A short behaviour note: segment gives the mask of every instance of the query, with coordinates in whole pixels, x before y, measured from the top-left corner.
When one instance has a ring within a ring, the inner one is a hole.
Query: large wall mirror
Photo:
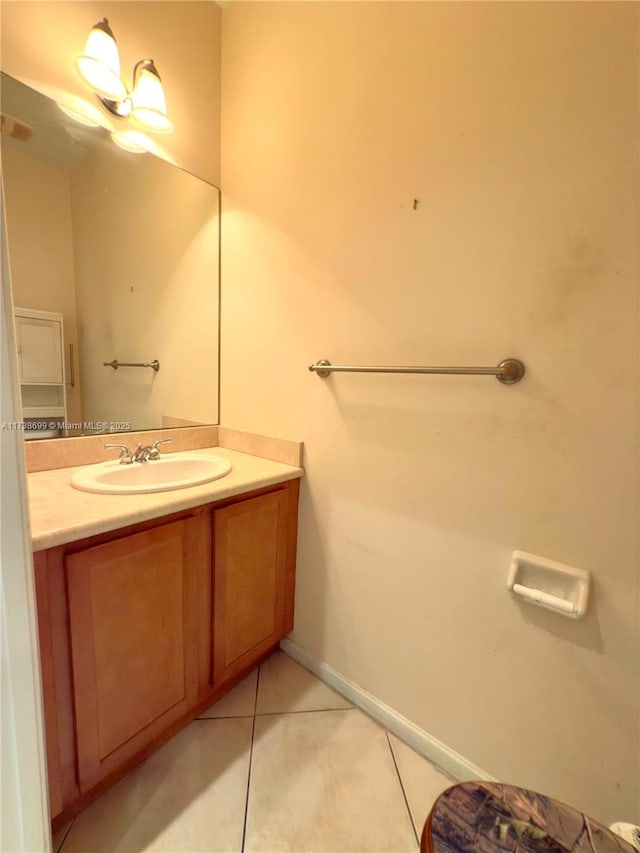
[[[3,73],[1,79],[2,138],[1,153],[10,271],[14,300],[26,438],[95,434],[218,422],[219,348],[219,190],[154,155],[127,152],[114,145],[106,129],[82,126],[64,114],[53,100]]]

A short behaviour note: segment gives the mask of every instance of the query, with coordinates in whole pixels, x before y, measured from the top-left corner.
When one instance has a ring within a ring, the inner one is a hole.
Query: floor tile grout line
[[[61,843],[53,853],[61,853],[64,845],[68,837],[73,825],[75,821],[75,818],[72,818],[68,826],[66,831],[63,836]]]
[[[255,717],[257,713],[258,698],[259,692],[259,683],[262,664],[260,664],[257,669],[256,678],[256,684],[254,700],[253,716]]]
[[[261,667],[259,666],[257,671],[255,697],[254,700],[254,709],[252,719],[252,728],[250,749],[245,804],[242,839],[241,848],[241,853],[244,853],[245,848],[247,827],[251,775],[253,751],[255,732],[259,684]]]
[[[321,713],[343,711],[350,711],[359,710],[354,707],[348,708],[329,708],[309,709],[305,709],[289,711],[278,711],[257,713],[256,716],[279,716],[300,714]]]
[[[350,711],[359,710],[354,707],[348,708],[329,708],[307,709],[288,711],[279,711],[258,713],[256,712],[215,717],[198,717],[194,718],[193,722],[209,722],[226,719],[246,719],[255,716],[277,716],[298,714],[319,713],[342,711]]]
[[[420,846],[420,840],[413,818],[400,772],[389,736],[388,730],[385,730],[385,734],[396,772],[402,793],[409,818],[418,846]]]
[[[251,718],[255,715],[251,712],[252,713],[237,714],[233,714],[225,715],[217,717],[197,717],[192,720],[192,722],[212,722],[220,720],[239,719],[246,719]]]

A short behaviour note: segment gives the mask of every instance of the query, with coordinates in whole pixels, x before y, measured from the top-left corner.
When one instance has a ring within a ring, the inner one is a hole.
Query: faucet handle
[[[120,444],[110,444],[108,443],[103,445],[107,449],[118,449],[121,451],[119,456],[120,464],[131,464],[133,461],[133,456],[130,450],[126,445]]]
[[[160,452],[158,448],[159,445],[165,443],[171,443],[173,439],[164,439],[160,440],[157,440],[153,442],[149,450],[148,459],[152,460],[160,458]]]

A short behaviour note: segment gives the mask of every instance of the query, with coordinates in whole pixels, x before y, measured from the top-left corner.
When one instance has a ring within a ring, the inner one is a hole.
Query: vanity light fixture
[[[152,59],[139,60],[134,67],[132,91],[128,90],[120,75],[120,63],[118,50],[114,35],[106,18],[94,25],[88,37],[83,54],[75,59],[75,66],[80,76],[91,87],[102,106],[113,116],[120,119],[130,118],[146,129],[157,132],[170,132],[173,126],[167,115],[166,102],[159,74]]]

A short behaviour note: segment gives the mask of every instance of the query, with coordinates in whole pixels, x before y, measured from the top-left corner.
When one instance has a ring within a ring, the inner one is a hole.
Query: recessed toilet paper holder
[[[588,571],[522,551],[513,551],[507,583],[507,588],[518,598],[526,603],[536,605],[576,620],[583,618],[586,612],[589,598],[591,577]]]

